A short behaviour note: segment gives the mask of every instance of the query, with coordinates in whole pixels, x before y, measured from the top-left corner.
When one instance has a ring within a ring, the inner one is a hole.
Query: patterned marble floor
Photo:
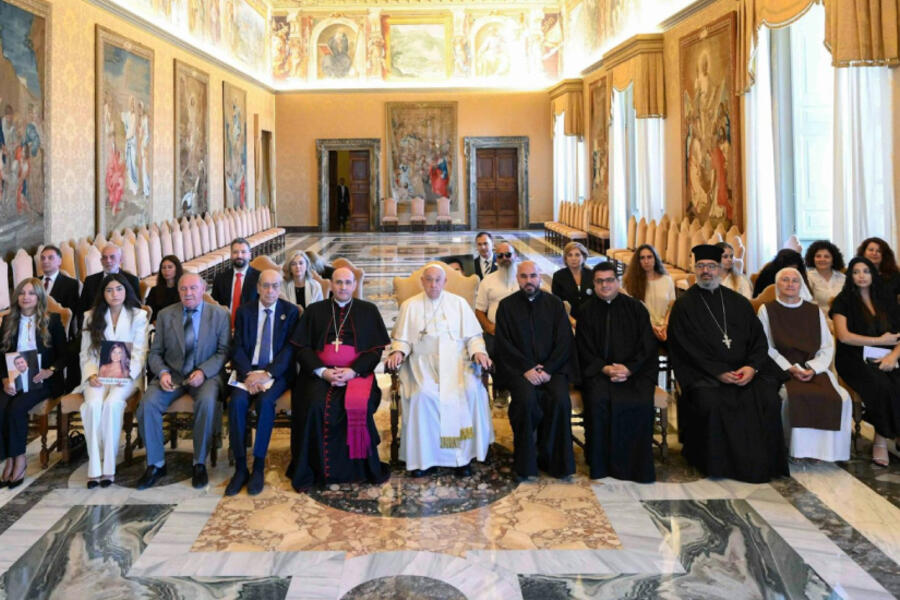
[[[497,440],[486,463],[477,465],[473,477],[459,481],[449,471],[414,480],[398,469],[384,486],[334,486],[305,495],[294,494],[282,473],[288,456],[288,430],[275,430],[267,467],[265,491],[258,496],[222,497],[229,474],[225,448],[205,490],[190,488],[190,440],[168,453],[169,476],[154,489],[138,493],[133,487],[143,468],[141,451],[132,465],[120,465],[117,484],[107,489],[85,490],[85,461],[67,465],[55,462],[44,472],[37,465],[38,442],[28,445],[32,458],[26,485],[0,494],[0,598],[28,598],[455,599],[722,598],[892,598],[900,595],[900,468],[874,469],[865,458],[869,442],[863,439],[859,455],[847,463],[793,462],[792,477],[761,485],[702,478],[678,456],[676,435],[671,435],[668,460],[657,463],[658,482],[650,485],[587,478],[583,456],[576,447],[577,475],[567,482],[541,478],[536,483],[516,484],[510,469],[511,434],[503,409],[493,410]],[[286,250],[315,248],[328,259],[344,255],[366,271],[365,297],[378,303],[387,324],[393,323],[397,308],[391,297],[391,277],[407,274],[432,257],[467,252],[473,248],[471,232],[379,235],[289,235]],[[561,265],[560,251],[533,232],[500,232],[548,274]],[[386,458],[390,447],[387,402],[375,416],[383,440],[379,452]]]

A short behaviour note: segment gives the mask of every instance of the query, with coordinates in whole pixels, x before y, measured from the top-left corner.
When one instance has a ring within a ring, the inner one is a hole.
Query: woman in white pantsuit
[[[142,382],[147,350],[148,320],[133,289],[123,275],[117,273],[106,276],[101,284],[101,291],[92,308],[85,316],[80,359],[83,382],[81,388],[84,400],[80,410],[86,438],[89,461],[87,488],[108,487],[113,481],[126,401]],[[128,377],[125,381],[115,384],[105,384],[100,381],[101,346],[103,341],[117,341],[131,344]]]

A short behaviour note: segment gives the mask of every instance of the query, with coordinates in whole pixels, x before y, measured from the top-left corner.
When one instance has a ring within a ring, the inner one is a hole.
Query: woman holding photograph
[[[83,403],[80,410],[86,438],[89,461],[87,488],[92,489],[98,486],[107,487],[113,482],[123,417],[126,401],[136,389],[142,377],[146,358],[148,321],[147,316],[130,285],[121,273],[106,275],[101,284],[102,293],[98,295],[93,307],[86,315],[82,335],[81,360]],[[100,366],[102,343],[110,341],[123,342],[112,346],[109,355],[110,362]],[[113,385],[100,382],[101,377],[122,378],[123,382]],[[132,349],[129,363],[127,346],[130,342]]]
[[[0,336],[3,353],[37,351],[40,368],[34,376],[27,380],[27,391],[23,381],[21,391],[17,392],[14,378],[16,373],[10,374],[5,360],[0,362],[0,376],[2,376],[3,388],[0,392],[0,459],[5,461],[0,482],[0,487],[16,488],[24,482],[26,468],[25,450],[28,427],[28,411],[45,399],[62,394],[64,390],[63,369],[66,363],[66,337],[59,314],[48,312],[46,293],[40,279],[26,278],[18,284],[13,293],[13,302],[8,315],[3,318]]]

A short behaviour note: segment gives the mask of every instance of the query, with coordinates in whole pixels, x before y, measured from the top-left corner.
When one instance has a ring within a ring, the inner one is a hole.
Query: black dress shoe
[[[472,476],[472,471],[471,466],[472,465],[468,464],[463,466],[457,467],[455,469],[455,476],[459,478],[468,477]]]
[[[103,488],[107,488],[111,486],[113,482],[112,479],[105,478],[100,480],[100,487]]]
[[[249,473],[247,469],[237,469],[227,486],[225,492],[225,496],[233,496],[238,494],[247,482],[249,478]]]
[[[260,493],[264,486],[264,470],[254,468],[251,475],[247,488],[248,494],[252,496]]]
[[[89,480],[87,483],[87,489],[93,489],[97,488],[100,484],[97,480]]]
[[[162,467],[148,466],[144,473],[138,481],[137,486],[137,490],[144,490],[153,486],[163,477],[167,474],[167,468],[165,464]]]
[[[410,475],[413,478],[420,478],[424,477],[429,476],[434,473],[435,468],[433,467],[424,470],[420,469],[411,470]]]
[[[205,465],[201,464],[196,464],[193,466],[192,485],[195,489],[201,489],[207,486],[208,482],[208,477]]]

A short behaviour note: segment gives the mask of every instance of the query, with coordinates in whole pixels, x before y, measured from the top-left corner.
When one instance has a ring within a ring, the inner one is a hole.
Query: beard
[[[715,274],[710,281],[697,280],[697,285],[701,288],[708,291],[713,291],[719,287],[721,283],[721,277]]]
[[[238,259],[232,259],[232,265],[238,269],[242,269],[247,263],[246,259],[240,258],[236,258]]]
[[[500,274],[499,276],[505,281],[507,286],[511,286],[516,285],[516,270],[514,267],[514,262],[509,265],[505,266],[499,265],[497,270]]]

